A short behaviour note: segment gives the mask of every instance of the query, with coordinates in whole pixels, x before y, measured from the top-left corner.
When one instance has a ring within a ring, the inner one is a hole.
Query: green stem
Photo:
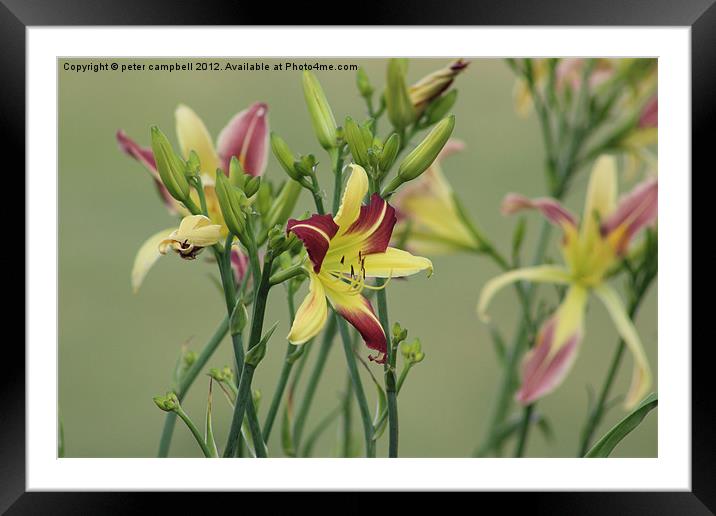
[[[305,268],[303,263],[300,263],[280,271],[274,274],[270,278],[270,282],[271,286],[274,286],[284,282],[297,276],[304,275],[306,274]],[[292,317],[291,321],[294,319]]]
[[[352,420],[353,416],[352,412],[353,394],[353,386],[350,375],[347,375],[345,391],[341,408],[342,416],[342,424],[341,447],[342,457],[351,457],[351,446],[352,440],[351,436]]]
[[[266,448],[256,418],[251,418],[253,403],[251,399],[251,383],[255,369],[254,365],[244,362],[239,384],[237,400],[234,409],[231,427],[224,452],[224,457],[232,457],[235,452],[244,415],[247,411],[248,406],[249,423],[254,438],[257,457],[266,457]],[[257,285],[248,350],[252,349],[260,342],[262,333],[268,294],[270,289],[270,275],[273,259],[270,250],[265,257],[264,268],[260,280]]]
[[[337,213],[340,205],[342,185],[342,165],[341,154],[339,150],[335,149],[329,153],[331,156],[335,180],[334,184],[333,207],[333,214]]]
[[[392,346],[389,320],[387,304],[387,296],[384,288],[377,291],[377,301],[379,318],[387,341],[387,354],[384,369],[388,414],[389,436],[389,445],[388,456],[395,459],[398,455],[399,427],[395,372],[396,357]],[[385,284],[385,280],[378,278],[377,285],[379,288]]]
[[[221,322],[210,339],[199,354],[196,360],[181,378],[176,394],[178,399],[182,401],[187,392],[201,371],[215,351],[227,333],[229,328],[229,319],[227,315]],[[167,457],[176,421],[176,414],[173,412],[169,412],[166,417],[159,445],[158,457]]]
[[[361,415],[364,429],[366,452],[366,457],[375,457],[375,443],[373,439],[373,427],[366,397],[360,379],[359,373],[353,351],[348,328],[344,319],[336,314],[334,316],[337,320],[343,343],[344,351],[354,391]]]
[[[281,402],[294,362],[289,360],[290,355],[299,347],[288,342],[284,360],[278,383],[274,393],[270,407],[263,424],[263,437],[265,442],[268,442],[273,424]],[[287,292],[287,300],[289,312],[289,324],[292,324],[295,317],[296,310],[295,305],[295,292],[290,286]]]
[[[329,321],[325,330],[317,358],[307,386],[294,424],[293,435],[294,445],[296,450],[301,449],[299,448],[305,423],[321,376],[335,335],[336,327],[336,317],[329,317]]]
[[[321,197],[320,187],[319,186],[315,173],[311,174],[311,179],[312,185],[311,192],[318,212],[321,214],[326,213],[323,205],[323,201]]]
[[[201,448],[203,453],[206,458],[213,458],[216,456],[211,453],[203,437],[187,414],[183,410],[180,406],[175,409],[176,415],[182,419],[189,429],[197,442]]]
[[[528,433],[529,433],[530,423],[535,404],[534,403],[529,405],[524,409],[520,423],[519,434],[515,453],[513,457],[519,458],[523,457],[526,446]]]

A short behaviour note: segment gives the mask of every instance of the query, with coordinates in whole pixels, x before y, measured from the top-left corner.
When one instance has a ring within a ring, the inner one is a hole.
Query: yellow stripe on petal
[[[131,281],[133,292],[137,293],[145,277],[150,269],[161,255],[159,248],[160,243],[178,228],[169,228],[158,232],[147,239],[141,246],[135,258],[131,274]]]
[[[599,222],[607,217],[616,208],[617,190],[617,178],[616,157],[608,155],[603,155],[597,159],[592,171],[585,201],[585,208],[582,223],[582,234],[587,239],[597,236],[599,229]]]
[[[349,165],[351,173],[346,185],[339,210],[334,218],[334,222],[339,226],[339,235],[345,232],[358,218],[363,200],[368,191],[369,185],[367,174],[363,168],[356,164]]]
[[[366,256],[364,264],[366,276],[371,277],[389,278],[390,277],[402,277],[412,275],[424,270],[428,270],[428,275],[432,275],[433,269],[432,263],[429,259],[422,257],[413,255],[408,252],[399,249],[388,247],[384,253],[377,253]]]
[[[533,267],[518,269],[505,273],[492,279],[486,283],[481,292],[477,308],[478,315],[485,321],[489,320],[486,311],[488,305],[497,292],[509,284],[519,281],[566,284],[571,282],[571,277],[568,271],[561,267],[545,265]]]
[[[628,410],[632,408],[647,394],[652,382],[651,370],[639,336],[618,295],[614,289],[606,285],[595,287],[594,292],[604,304],[612,319],[618,332],[633,356],[634,360],[634,366],[631,384],[624,402],[624,408]]]
[[[316,274],[310,273],[310,282],[309,293],[297,311],[290,331],[287,338],[291,343],[296,345],[305,343],[319,333],[323,327],[327,319],[327,305],[324,288],[320,280]]]
[[[217,168],[221,168],[220,162],[210,135],[205,125],[201,119],[192,109],[183,104],[178,106],[175,112],[176,130],[182,154],[185,159],[188,159],[190,151],[195,151],[200,160],[201,172],[213,178]]]

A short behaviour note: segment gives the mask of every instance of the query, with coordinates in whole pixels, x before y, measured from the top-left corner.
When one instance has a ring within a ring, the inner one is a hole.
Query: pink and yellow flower
[[[176,131],[182,155],[187,160],[191,151],[196,152],[200,162],[202,182],[210,221],[219,226],[221,235],[226,237],[228,230],[223,219],[215,189],[215,175],[218,168],[228,175],[230,158],[236,156],[247,174],[254,176],[263,174],[268,160],[268,108],[266,104],[258,102],[234,116],[219,134],[215,145],[203,121],[192,109],[184,105],[178,106],[175,112]],[[191,215],[185,207],[171,196],[161,181],[151,148],[142,147],[120,130],[116,136],[121,149],[139,162],[148,170],[163,201],[170,213],[186,217]],[[159,257],[159,243],[177,228],[170,228],[157,233],[145,241],[136,256],[132,274],[133,290],[137,290],[149,270]],[[237,275],[245,268],[245,258],[237,247],[232,250],[232,259]],[[199,204],[198,193],[192,190],[192,200]]]
[[[387,278],[408,276],[426,270],[432,274],[431,260],[388,246],[396,220],[395,209],[375,193],[367,205],[361,205],[369,189],[368,176],[362,167],[353,163],[349,168],[351,172],[343,196],[341,205],[336,216],[316,214],[305,220],[288,220],[287,232],[295,234],[303,243],[308,255],[309,262],[306,267],[310,280],[309,293],[297,311],[287,339],[294,344],[303,344],[319,333],[328,318],[328,301],[335,310],[358,330],[368,347],[379,354],[370,359],[383,364],[387,350],[386,337],[370,302],[361,294],[364,288],[378,288],[365,283],[368,278]]]
[[[644,397],[651,383],[651,371],[639,336],[616,291],[606,283],[607,274],[625,254],[632,239],[640,230],[657,220],[658,185],[655,179],[645,181],[616,203],[617,186],[615,158],[604,156],[597,161],[592,172],[581,225],[577,222],[577,218],[554,199],[544,198],[531,200],[516,194],[509,194],[503,203],[503,213],[510,214],[526,209],[538,209],[549,221],[563,229],[562,252],[565,266],[544,265],[511,271],[490,280],[483,288],[477,310],[484,317],[489,302],[501,288],[516,281],[549,282],[568,286],[567,292],[557,311],[543,326],[538,334],[534,348],[525,355],[522,368],[522,384],[516,397],[520,403],[529,404],[554,390],[563,380],[575,359],[584,331],[584,314],[589,293],[593,293],[604,304],[617,330],[635,359],[631,385],[625,401],[625,407],[632,407]]]

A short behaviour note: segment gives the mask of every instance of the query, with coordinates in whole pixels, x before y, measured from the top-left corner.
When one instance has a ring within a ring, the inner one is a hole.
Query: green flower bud
[[[303,86],[305,99],[316,135],[319,142],[324,149],[331,149],[337,147],[338,143],[337,128],[336,122],[332,111],[321,86],[315,75],[309,71],[303,71]]]
[[[427,125],[433,125],[448,114],[456,102],[458,94],[458,90],[454,89],[430,103],[427,108],[425,114]]]
[[[345,138],[355,162],[365,168],[369,168],[368,149],[372,143],[373,135],[369,133],[370,137],[369,141],[367,142],[362,128],[350,117],[346,117],[345,124]]]
[[[258,191],[261,184],[261,177],[257,176],[253,177],[249,177],[246,181],[244,186],[244,190],[246,197],[252,197]]]
[[[443,120],[435,126],[419,145],[404,159],[399,168],[398,175],[402,182],[406,182],[415,179],[431,166],[446,143],[453,132],[456,118],[452,115]]]
[[[312,175],[317,164],[316,157],[312,154],[307,155],[300,155],[299,160],[294,162],[294,168],[299,174],[304,176],[308,176]]]
[[[388,66],[387,81],[387,86],[385,96],[385,101],[389,119],[395,128],[401,131],[415,121],[415,113],[405,81],[406,66],[404,61],[397,59],[391,59]]]
[[[286,173],[288,174],[290,178],[296,181],[300,181],[300,175],[294,168],[295,157],[284,140],[274,133],[272,132],[270,137],[271,143],[271,148],[273,153]]]
[[[245,305],[243,302],[239,302],[238,306],[234,310],[231,315],[230,326],[231,335],[235,335],[239,334],[243,331],[246,326],[248,319],[248,313]]]
[[[183,202],[189,197],[189,184],[185,174],[186,166],[184,162],[177,156],[168,140],[162,131],[154,125],[151,129],[151,144],[158,172],[162,181],[169,192],[176,199]]]
[[[407,329],[402,328],[398,322],[395,322],[392,328],[392,337],[395,342],[399,342],[404,341],[407,337],[408,332]]]
[[[196,362],[198,356],[196,352],[191,350],[184,353],[183,357],[183,362],[186,368],[190,367],[192,364]]]
[[[197,177],[200,173],[200,161],[197,153],[192,150],[189,155],[189,158],[186,163],[186,169],[185,174],[187,178],[192,177]]]
[[[280,226],[276,225],[269,230],[268,235],[268,248],[273,251],[275,256],[281,253],[286,249],[287,239],[286,234]]]
[[[416,339],[411,343],[403,343],[401,346],[401,353],[406,361],[413,365],[418,363],[422,361],[425,357],[425,353],[422,352],[420,340]]]
[[[362,97],[367,98],[371,97],[374,91],[374,89],[370,83],[367,73],[362,69],[364,68],[359,68],[356,77],[356,81],[359,92]]]
[[[229,175],[230,183],[234,186],[243,189],[247,180],[248,176],[243,169],[240,163],[240,161],[236,156],[232,156],[230,161],[229,170]]]
[[[157,407],[164,411],[168,412],[172,412],[177,410],[180,406],[178,398],[174,392],[169,392],[164,396],[155,396],[153,400]]]
[[[392,133],[384,143],[378,164],[379,169],[383,172],[388,172],[393,165],[400,149],[400,136],[396,133]]]
[[[222,171],[218,170],[216,176],[216,193],[225,223],[230,232],[238,237],[242,237],[245,231],[246,216],[244,210],[248,203],[244,193],[236,187],[232,186],[229,180]]]
[[[277,321],[262,338],[259,343],[248,350],[245,357],[245,362],[255,368],[265,356],[266,352],[267,343],[278,325]]]
[[[283,186],[279,192],[267,213],[266,222],[267,227],[272,227],[276,225],[284,226],[294,209],[301,191],[301,185],[295,181],[287,181]]]

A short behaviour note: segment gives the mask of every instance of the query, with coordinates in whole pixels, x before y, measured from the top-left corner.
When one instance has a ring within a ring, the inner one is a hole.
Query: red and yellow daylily
[[[220,133],[215,146],[203,121],[192,109],[185,105],[178,106],[175,112],[176,132],[182,155],[186,160],[193,150],[199,158],[202,182],[210,221],[219,227],[222,236],[227,236],[228,230],[223,219],[215,189],[215,175],[218,168],[228,175],[230,158],[236,156],[247,174],[254,176],[263,174],[268,160],[268,106],[260,101],[233,116]],[[151,174],[160,196],[170,213],[186,217],[191,215],[185,207],[171,196],[161,181],[151,148],[139,145],[120,130],[116,136],[121,149],[142,164]],[[137,291],[147,273],[159,256],[159,242],[178,229],[174,227],[158,232],[144,242],[136,256],[132,274],[132,287]],[[232,262],[238,275],[245,268],[245,258],[239,249],[232,250]],[[192,190],[192,199],[199,205],[198,193]]]
[[[404,234],[406,248],[416,252],[430,254],[447,254],[467,250],[476,250],[480,244],[462,219],[455,201],[453,190],[442,172],[441,162],[450,155],[464,149],[464,143],[458,140],[450,139],[433,164],[417,179],[408,183],[393,196],[392,200],[397,212],[398,222],[395,229],[396,239],[400,240]]]
[[[562,382],[575,358],[584,332],[584,314],[589,294],[593,293],[604,304],[618,332],[634,357],[634,365],[631,386],[625,400],[625,407],[631,408],[644,397],[651,383],[651,371],[638,334],[623,305],[617,292],[605,282],[608,273],[627,252],[630,241],[638,231],[656,221],[658,190],[657,180],[653,179],[643,182],[617,203],[616,199],[617,185],[615,157],[603,156],[596,163],[592,172],[582,221],[579,225],[576,217],[555,200],[550,198],[530,199],[514,194],[508,195],[503,203],[503,213],[511,214],[525,209],[536,209],[563,230],[562,252],[565,266],[544,265],[510,271],[491,280],[483,288],[478,305],[478,311],[484,319],[487,306],[496,293],[505,286],[516,281],[546,282],[567,285],[567,293],[555,313],[541,328],[534,347],[525,356],[522,367],[522,384],[517,394],[517,401],[526,405],[551,392]]]
[[[358,330],[367,346],[379,354],[370,358],[380,363],[384,362],[387,349],[386,338],[380,323],[370,303],[362,294],[363,289],[376,287],[365,283],[368,278],[388,278],[408,276],[425,270],[432,274],[431,260],[388,246],[396,220],[394,208],[377,194],[372,195],[367,205],[361,204],[369,189],[368,176],[363,168],[355,164],[350,164],[350,173],[337,216],[316,214],[305,220],[288,220],[287,232],[295,234],[303,243],[309,258],[306,268],[310,279],[309,292],[297,312],[287,339],[294,344],[303,344],[319,333],[328,318],[328,301],[335,310]]]

